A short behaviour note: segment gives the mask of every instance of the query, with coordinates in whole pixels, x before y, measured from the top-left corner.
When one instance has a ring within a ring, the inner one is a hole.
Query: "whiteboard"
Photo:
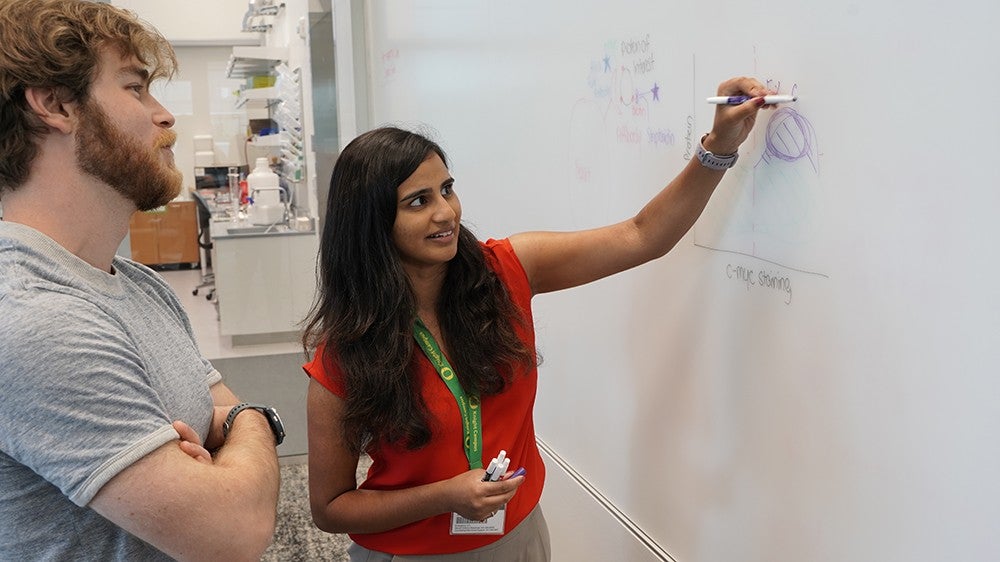
[[[1000,335],[1000,227],[994,217],[1000,205],[995,156],[1000,121],[993,98],[1000,93],[996,2],[767,2],[653,2],[428,0],[367,3],[368,65],[373,123],[430,127],[449,155],[465,222],[483,239],[522,231],[590,228],[628,218],[685,165],[699,136],[710,129],[713,108],[704,102],[722,79],[751,74],[800,100],[763,115],[697,224],[667,257],[612,278],[534,300],[539,348],[544,358],[536,414],[538,436],[677,561],[1000,560],[1000,386],[997,364]],[[599,542],[605,529],[574,529],[577,540]]]

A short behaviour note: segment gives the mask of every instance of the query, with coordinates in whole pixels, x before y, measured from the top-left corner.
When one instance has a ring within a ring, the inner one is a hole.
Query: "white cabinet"
[[[316,262],[318,251],[318,236],[315,231],[303,233],[293,231],[256,235],[229,235],[226,229],[231,223],[220,222],[212,224],[213,254],[213,267],[219,308],[220,334],[226,336],[271,334],[301,331],[301,323],[311,308],[317,285]]]

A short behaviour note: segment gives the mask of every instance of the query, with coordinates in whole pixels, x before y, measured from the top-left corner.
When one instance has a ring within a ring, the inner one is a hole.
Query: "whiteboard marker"
[[[526,470],[524,467],[520,467],[513,473],[511,475],[507,480],[515,478],[520,476],[524,476],[526,474]]]
[[[493,471],[496,469],[498,463],[497,458],[493,458],[489,464],[485,474],[482,480],[484,481],[489,481],[492,476]]]
[[[510,459],[506,457],[503,461],[499,462],[495,472],[491,475],[490,481],[498,481],[502,475],[506,473],[510,463]]]
[[[734,105],[738,105],[755,98],[751,96],[740,95],[742,96],[716,96],[707,98],[707,102],[711,104]],[[764,103],[769,104],[788,103],[797,101],[797,96],[789,95],[768,95],[764,97]]]

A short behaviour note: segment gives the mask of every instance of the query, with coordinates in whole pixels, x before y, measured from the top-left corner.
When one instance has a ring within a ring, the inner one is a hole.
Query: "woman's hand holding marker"
[[[483,478],[484,482],[490,481],[493,482],[501,480],[508,469],[510,464],[510,459],[506,457],[506,450],[501,450],[497,457],[493,458],[489,464]],[[509,478],[515,478],[526,474],[524,467],[519,467]]]
[[[497,481],[506,471],[510,461],[506,456],[506,450],[501,450],[497,457],[493,458],[488,466],[486,473],[483,478],[483,481]]]

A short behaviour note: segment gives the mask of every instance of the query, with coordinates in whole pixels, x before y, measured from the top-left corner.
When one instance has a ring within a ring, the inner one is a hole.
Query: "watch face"
[[[276,445],[280,445],[285,437],[285,433],[282,421],[281,421],[280,417],[275,409],[269,407],[263,411],[268,419],[276,440]]]

